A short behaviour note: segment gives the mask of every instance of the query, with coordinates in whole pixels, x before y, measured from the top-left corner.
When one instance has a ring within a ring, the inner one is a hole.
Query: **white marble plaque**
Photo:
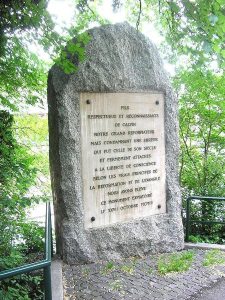
[[[166,212],[165,171],[165,149],[164,126],[164,97],[162,93],[154,92],[146,93],[81,93],[80,97],[82,169],[85,229],[94,228],[132,220]]]

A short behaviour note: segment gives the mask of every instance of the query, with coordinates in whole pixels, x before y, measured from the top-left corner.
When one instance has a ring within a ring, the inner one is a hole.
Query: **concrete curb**
[[[63,300],[63,289],[62,270],[62,261],[58,259],[53,259],[52,263],[51,264],[51,276],[52,294],[52,299],[55,300]]]
[[[212,244],[204,243],[185,243],[184,245],[184,249],[196,249],[211,250],[215,249],[218,250],[225,251],[225,245]]]

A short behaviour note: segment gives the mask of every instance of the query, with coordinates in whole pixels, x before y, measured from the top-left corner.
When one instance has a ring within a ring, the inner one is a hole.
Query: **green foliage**
[[[31,205],[32,199],[27,196],[29,189],[35,182],[37,170],[34,164],[34,157],[30,155],[27,149],[18,143],[14,135],[14,128],[15,124],[12,115],[5,111],[0,111],[0,167],[1,171],[0,176],[0,212],[1,216],[0,221],[0,230],[1,234],[0,241],[0,271],[22,265],[27,262],[27,254],[29,258],[31,253],[43,251],[44,246],[43,241],[44,233],[43,228],[34,223],[27,223],[26,218],[25,209]],[[41,278],[25,275],[20,277],[16,277],[11,280],[5,280],[0,283],[0,299],[42,299],[42,292],[36,286]],[[28,295],[32,292],[32,296]]]
[[[210,0],[189,1],[183,0],[179,0],[177,1],[163,1],[161,4],[161,8],[160,15],[167,29],[167,39],[174,49],[177,48],[180,53],[185,53],[190,56],[192,60],[198,61],[200,63],[205,63],[211,59],[212,55],[216,55],[221,62],[224,61],[225,56],[223,52],[224,48],[225,17],[224,13],[225,5],[224,1]]]
[[[41,227],[38,223],[32,222],[24,222],[20,224],[21,234],[20,242],[17,246],[17,248],[20,248],[21,252],[25,254],[25,256],[32,253],[37,253],[41,251],[43,254],[44,248],[44,241],[45,231],[44,227]]]
[[[0,271],[13,268],[19,266],[21,266],[27,263],[31,263],[38,259],[39,253],[43,253],[44,247],[44,229],[38,225],[31,222],[27,223],[23,219],[23,223],[11,224],[11,229],[14,225],[13,232],[9,232],[11,240],[11,244],[6,244],[6,240],[3,235],[3,243],[7,248],[7,253],[3,248],[1,243],[0,254]],[[39,300],[43,299],[43,289],[42,284],[43,278],[40,274],[40,272],[29,275],[25,274],[0,281],[0,299],[5,300],[23,299],[34,300],[32,299]],[[20,215],[20,220],[22,219]],[[43,256],[41,254],[41,259]]]
[[[102,271],[103,274],[107,274],[115,270],[116,267],[115,266],[113,262],[108,262],[104,267]]]
[[[171,272],[180,272],[187,271],[191,266],[194,259],[194,252],[192,251],[184,251],[180,253],[166,254],[161,256],[158,261],[158,269],[159,273],[164,275]]]
[[[30,43],[34,43],[38,42],[44,47],[49,48],[56,40],[58,44],[59,37],[54,30],[54,25],[49,14],[46,9],[47,5],[47,1],[43,0],[36,1],[26,0],[15,1],[11,0],[9,1],[1,1],[0,6],[1,15],[0,16],[1,27],[0,34],[0,65],[1,69],[0,78],[0,102],[3,107],[8,107],[12,110],[18,110],[19,105],[25,99],[27,103],[33,104],[42,99],[45,92],[46,80],[46,67],[37,56],[28,50]]]
[[[114,263],[112,262],[108,262],[105,267],[106,269],[111,270],[115,268]]]
[[[195,226],[192,227],[192,232],[196,235],[190,235],[189,237],[189,241],[193,243],[200,243],[219,244],[224,244],[225,240],[224,231],[224,226],[220,225],[216,225],[208,227],[209,226],[204,227],[204,236],[203,234],[199,235],[199,230],[202,234],[203,228],[201,227],[199,228]],[[206,231],[210,232],[210,235],[206,235],[205,232]]]
[[[101,17],[94,5],[90,6],[88,0],[75,0],[76,6],[76,24],[68,30],[68,36],[65,38],[66,46],[64,49],[60,48],[60,54],[53,61],[67,74],[73,73],[77,71],[77,64],[84,61],[86,56],[85,51],[85,46],[90,42],[91,38],[89,34],[85,31],[90,28],[93,22],[97,25],[101,25],[109,23],[107,20]],[[96,1],[97,4],[100,1]]]
[[[0,252],[0,271],[13,268],[17,266],[20,266],[38,259],[37,257],[37,253],[43,252],[44,247],[44,243],[43,239],[44,235],[44,229],[34,223],[27,223],[23,220],[22,224],[17,224],[17,226],[14,230],[14,235],[13,237],[10,231],[11,236],[11,240],[12,244],[7,246],[7,254],[1,247]],[[39,300],[43,299],[43,289],[42,284],[43,278],[40,274],[40,272],[29,275],[25,274],[0,281],[0,299],[4,300],[25,299],[31,300],[32,299]],[[33,256],[30,254],[35,253]],[[3,240],[3,241],[5,245],[5,240]]]
[[[93,22],[97,24],[107,23],[107,21],[100,17],[93,4],[91,8],[87,1],[75,0],[74,5],[75,21],[73,25],[61,35],[55,30],[55,25],[47,9],[47,0],[27,0],[11,1],[1,1],[0,6],[1,15],[0,16],[1,27],[0,32],[0,66],[1,70],[0,77],[0,101],[1,107],[9,109],[12,111],[18,111],[23,103],[34,105],[36,103],[42,103],[46,95],[47,72],[50,67],[50,63],[55,62],[67,74],[75,72],[77,69],[74,63],[81,62],[85,59],[85,50],[84,46],[90,41],[90,36],[84,31],[90,27]],[[41,60],[39,56],[30,51],[30,45],[38,45],[48,54],[52,61],[45,62]],[[71,39],[76,36],[76,40]]]
[[[188,71],[184,70],[177,75],[174,82],[179,96],[180,114],[181,161],[181,166],[180,177],[181,185],[187,189],[190,193],[204,196],[209,195],[213,195],[222,196],[224,192],[225,156],[224,157],[225,139],[224,133],[225,127],[223,120],[225,119],[225,101],[224,103],[225,88],[223,83],[225,79],[224,75],[218,75],[208,70],[201,70],[197,69]]]
[[[28,153],[24,147],[20,147],[13,136],[12,128],[13,124],[13,117],[8,113],[4,111],[0,111],[0,137],[1,141],[0,146],[0,167],[1,171],[0,180],[0,184],[1,188],[0,193],[0,210],[1,214],[0,225],[1,236],[0,251],[1,255],[8,255],[13,241],[13,237],[17,231],[18,225],[25,216],[24,208],[30,205],[30,199],[26,197],[26,193],[31,185],[34,181],[36,173],[36,169],[31,167],[31,163],[34,159]]]
[[[14,231],[14,236],[11,236],[11,245],[8,245],[8,253],[3,252],[3,249],[1,248],[0,266],[0,270],[8,269],[13,267],[22,265],[23,263],[27,262],[28,256],[32,253],[43,252],[44,248],[44,228],[33,222],[26,222],[24,219],[23,223],[18,223]]]
[[[203,264],[205,266],[216,265],[220,264],[224,264],[225,262],[225,253],[219,250],[217,250],[213,249],[206,252],[204,257]]]
[[[189,195],[214,196],[224,196],[225,168],[225,158],[224,154],[225,142],[224,130],[225,108],[224,98],[225,90],[223,83],[225,78],[223,74],[218,74],[212,71],[203,68],[201,69],[190,69],[180,71],[174,80],[174,85],[179,96],[180,114],[180,146],[181,151],[180,160],[180,182],[183,193],[183,199],[186,200]],[[191,210],[192,219],[208,221],[223,221],[225,216],[224,211],[224,203],[217,201],[196,201],[192,203]],[[192,234],[203,234],[203,241],[209,241],[218,243],[223,243],[225,239],[224,229],[224,225],[210,225],[192,224],[191,229]]]
[[[134,266],[132,265],[124,265],[121,267],[121,271],[125,273],[130,274],[132,275],[134,272]]]
[[[157,26],[160,32],[164,35],[166,44],[165,48],[171,59],[176,59],[180,55],[184,55],[193,62],[202,65],[202,64],[207,65],[212,59],[217,60],[223,68],[225,59],[225,48],[224,44],[225,38],[225,16],[224,12],[225,8],[225,4],[223,0],[201,0],[197,1],[183,0],[160,0],[144,0],[136,1],[127,0],[122,1],[115,0],[113,5],[118,7],[125,6],[131,22],[136,25],[138,21],[139,17],[144,24],[145,21],[154,22]],[[168,52],[168,46],[173,50]]]
[[[123,291],[123,285],[121,281],[122,280],[117,279],[115,280],[114,281],[110,283],[110,286],[111,290],[116,291],[121,291],[119,292]]]
[[[22,207],[29,205],[29,200],[24,196],[28,189],[34,181],[36,173],[36,169],[30,166],[33,159],[28,153],[26,149],[18,144],[13,135],[13,118],[10,114],[5,111],[0,111],[0,137],[1,141],[0,146],[0,166],[1,170],[0,181],[1,188],[0,195],[1,202],[0,203],[0,207],[1,211],[6,210],[14,209],[16,211],[12,212],[13,218],[17,216],[13,215]],[[12,207],[17,200],[19,205],[16,208]]]
[[[34,201],[36,197],[45,201],[50,199],[51,191],[50,185],[49,170],[48,145],[48,125],[47,114],[31,114],[27,115],[23,114],[15,117],[15,124],[14,128],[16,137],[20,144],[21,145],[26,148],[30,155],[36,158],[34,160],[31,165],[37,170],[36,175],[35,182],[32,190],[35,190],[37,197],[31,196]]]
[[[7,269],[13,268],[13,267],[22,265],[24,263],[25,259],[24,255],[18,250],[20,249],[15,248],[11,248],[10,251],[9,255],[5,256],[1,256],[0,259],[0,269],[1,271]],[[2,255],[2,250],[1,253]]]
[[[61,51],[61,52],[60,56],[55,59],[55,63],[62,68],[62,69],[66,74],[70,74],[76,72],[78,67],[74,64],[78,64],[78,62],[80,62],[84,61],[85,57],[85,45],[87,45],[88,44],[90,40],[90,36],[86,33],[81,33],[81,34],[77,36],[76,40],[71,40],[67,42],[67,45],[65,49]]]
[[[23,300],[43,300],[44,294],[41,290],[40,287],[42,283],[42,277],[39,275],[34,276],[25,274],[22,274],[24,275],[16,276],[12,279],[7,279],[0,282],[0,300],[16,300],[14,299]]]
[[[172,1],[144,0],[139,1],[123,0],[114,0],[113,5],[115,10],[124,5],[130,22],[140,30],[146,22],[154,22],[165,39],[163,55],[179,69],[174,83],[180,102],[180,121],[181,161],[180,180],[184,199],[191,194],[224,196],[225,147],[224,126],[225,111],[224,96],[225,92],[223,67],[225,59],[225,2],[221,0],[201,0],[197,1],[183,0]],[[24,102],[31,105],[42,102],[45,97],[47,72],[51,64],[44,62],[29,49],[31,44],[39,45],[48,52],[52,62],[56,62],[67,74],[77,72],[75,65],[85,60],[85,46],[90,40],[90,36],[83,32],[94,25],[109,23],[97,13],[102,1],[80,0],[74,1],[75,22],[61,37],[55,30],[55,25],[47,11],[47,0],[3,0],[0,4],[0,70],[0,107],[12,111],[19,111]],[[11,115],[4,111],[0,115],[0,232],[2,232],[0,244],[0,267],[5,268],[21,264],[25,261],[25,255],[38,250],[43,246],[42,237],[36,240],[34,236],[42,236],[42,230],[34,224],[25,224],[25,210],[35,200],[48,199],[50,189],[48,183],[49,175],[47,149],[47,117],[26,116],[16,117],[14,121]],[[224,206],[211,203],[199,202],[192,206],[194,218],[211,220],[216,217],[220,220],[224,218]],[[19,281],[13,285],[5,285],[1,291],[3,299],[29,299],[29,287],[25,284],[29,277],[24,277],[25,282]],[[202,239],[206,241],[212,236],[211,241],[224,242],[224,227],[220,225],[214,226],[197,226],[192,228],[195,235],[199,231],[206,236]],[[168,270],[180,270],[178,261],[185,269],[191,260],[174,256],[166,268],[167,261],[162,261],[162,273]],[[30,189],[33,185],[42,192],[37,196],[31,196]],[[113,263],[108,263],[104,269],[106,273],[115,269]],[[131,271],[132,267],[124,265],[124,271]],[[115,287],[120,288],[119,283],[115,282]]]
[[[35,54],[29,52],[22,43],[18,37],[13,37],[7,44],[7,50],[4,56],[0,56],[0,67],[1,65],[0,80],[1,83],[0,88],[0,103],[3,107],[7,107],[13,110],[18,110],[22,101],[23,103],[25,98],[27,103],[32,105],[37,102],[41,102],[45,94],[46,84],[47,79],[46,74],[47,74],[46,69],[47,65],[42,62]]]
[[[90,269],[86,267],[85,266],[82,270],[82,274],[84,277],[88,277],[90,273]]]

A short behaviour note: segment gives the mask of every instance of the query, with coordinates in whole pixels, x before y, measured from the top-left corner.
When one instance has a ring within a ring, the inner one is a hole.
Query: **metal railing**
[[[202,200],[211,202],[214,201],[225,201],[225,198],[223,197],[213,197],[195,196],[191,196],[187,198],[186,207],[186,228],[185,241],[187,242],[189,241],[190,231],[190,227],[191,223],[210,224],[225,224],[225,222],[223,221],[219,221],[201,220],[192,220],[190,216],[191,212],[191,201],[194,200]]]
[[[18,267],[0,272],[0,280],[2,280],[14,276],[26,273],[37,270],[42,269],[44,270],[44,288],[45,300],[52,300],[51,279],[51,260],[53,252],[52,234],[51,217],[51,210],[50,203],[46,203],[46,209],[45,230],[45,257],[43,260],[33,263],[24,265],[20,267]]]

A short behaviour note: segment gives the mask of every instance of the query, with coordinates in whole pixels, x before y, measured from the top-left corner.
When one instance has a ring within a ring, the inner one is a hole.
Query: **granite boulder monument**
[[[49,73],[48,84],[50,159],[51,176],[54,204],[57,251],[67,263],[73,264],[95,262],[101,260],[109,260],[152,253],[176,251],[183,249],[183,232],[181,216],[181,198],[178,180],[178,155],[179,151],[178,134],[177,102],[156,47],[143,35],[127,23],[107,25],[87,30],[91,40],[85,47],[86,59],[82,62],[76,62],[79,70],[72,74],[66,74],[56,65],[52,67]]]

